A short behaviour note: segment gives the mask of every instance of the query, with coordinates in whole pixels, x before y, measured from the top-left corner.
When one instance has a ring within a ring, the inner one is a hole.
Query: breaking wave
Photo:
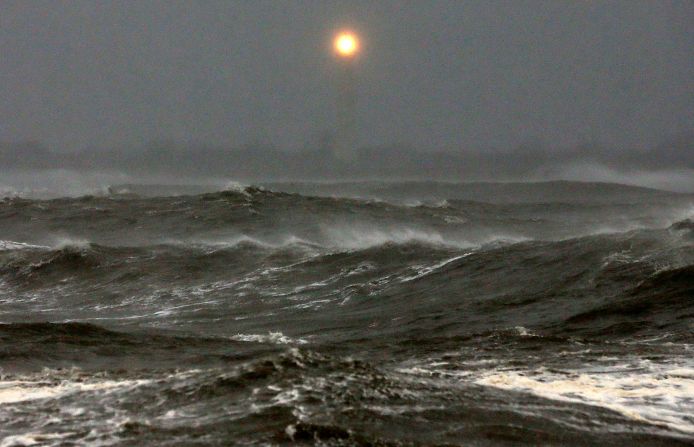
[[[221,192],[160,197],[130,192],[41,201],[12,197],[0,201],[0,443],[6,446],[28,444],[190,445],[194,444],[459,445],[461,438],[478,445],[544,444],[675,445],[692,441],[692,319],[694,315],[694,240],[690,197],[656,201],[602,202],[489,203],[430,195],[405,202],[302,195],[233,184]]]

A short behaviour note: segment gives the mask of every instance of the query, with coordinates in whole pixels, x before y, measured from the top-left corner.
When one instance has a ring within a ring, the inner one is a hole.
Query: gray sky
[[[334,65],[329,47],[333,31],[345,25],[362,35],[364,49],[359,61],[359,138],[361,145],[404,144],[421,149],[504,148],[539,139],[551,146],[566,146],[595,141],[611,147],[644,147],[694,128],[694,1],[679,1],[391,1],[58,1],[0,0],[0,141],[35,140],[60,150],[139,144],[157,139],[237,146],[248,142],[270,143],[282,148],[301,148],[334,127]]]

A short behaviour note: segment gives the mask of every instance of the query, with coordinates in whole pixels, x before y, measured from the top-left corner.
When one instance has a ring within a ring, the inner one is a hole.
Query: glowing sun
[[[337,54],[342,57],[351,57],[355,55],[359,47],[359,43],[357,37],[353,33],[347,32],[342,33],[338,34],[334,41],[334,47]]]

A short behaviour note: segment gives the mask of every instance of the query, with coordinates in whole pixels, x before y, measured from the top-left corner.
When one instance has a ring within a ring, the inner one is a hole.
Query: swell
[[[108,315],[152,325],[175,325],[178,317],[196,329],[238,327],[258,333],[279,330],[293,335],[292,326],[335,340],[353,340],[359,337],[400,336],[418,338],[418,333],[454,336],[519,326],[553,335],[618,336],[654,333],[659,326],[685,331],[682,323],[691,312],[691,285],[686,281],[693,263],[691,220],[679,220],[673,225],[650,229],[646,223],[662,223],[676,214],[634,222],[601,222],[603,231],[612,225],[622,231],[586,236],[605,213],[613,212],[615,208],[578,204],[495,205],[452,201],[446,205],[411,207],[341,198],[311,197],[248,188],[241,190],[182,197],[148,198],[111,196],[47,201],[5,200],[0,205],[0,218],[8,231],[1,237],[33,244],[6,243],[0,251],[0,279],[9,286],[0,291],[0,298],[10,305],[4,321],[18,321],[29,312],[58,322],[72,317],[96,322]],[[57,244],[30,238],[27,234],[52,234],[68,229],[93,242]],[[619,212],[640,214],[646,210],[625,205]]]
[[[694,316],[694,264],[682,267],[661,271],[646,279],[627,291],[623,295],[595,308],[570,317],[566,321],[568,327],[573,331],[577,331],[589,335],[604,335],[612,333],[628,333],[638,331],[648,327],[664,331],[686,333],[690,329],[690,323]]]
[[[227,277],[265,267],[270,269],[285,267],[290,268],[297,263],[307,268],[313,266],[318,269],[349,267],[348,263],[395,261],[394,256],[403,256],[403,261],[437,257],[455,250],[435,242],[431,244],[421,240],[392,242],[387,239],[383,242],[375,241],[373,247],[368,244],[362,249],[347,250],[321,246],[298,240],[289,240],[283,244],[271,244],[245,237],[241,237],[231,241],[207,243],[192,242],[130,247],[113,247],[90,243],[55,248],[18,245],[11,249],[0,251],[0,277],[11,284],[39,288],[66,281],[121,281],[125,283],[156,275],[160,278],[168,278],[188,274],[182,281],[195,279],[198,274],[208,277]]]
[[[104,256],[100,247],[76,246],[67,246],[62,248],[54,249],[33,248],[28,250],[23,248],[9,253],[2,253],[2,262],[0,266],[0,273],[7,274],[15,278],[31,279],[42,276],[73,271],[85,272],[100,265]]]
[[[148,245],[175,240],[223,241],[244,236],[271,245],[282,245],[292,238],[326,246],[332,245],[348,249],[357,249],[391,240],[397,242],[408,240],[439,243],[462,247],[500,238],[515,240],[530,239],[556,240],[597,233],[621,232],[641,228],[662,228],[691,216],[694,206],[688,197],[653,203],[635,203],[607,205],[573,203],[503,204],[449,200],[433,206],[409,206],[340,197],[312,197],[248,187],[243,189],[190,196],[165,197],[111,196],[47,200],[7,199],[0,201],[0,220],[3,224],[3,239],[51,246],[55,245],[51,238],[78,236],[102,245]]]
[[[546,336],[608,338],[651,335],[666,330],[687,338],[687,321],[694,314],[692,286],[694,258],[690,242],[671,230],[643,230],[621,234],[584,237],[562,241],[529,241],[512,244],[495,244],[464,250],[420,242],[386,243],[358,250],[320,253],[305,250],[303,246],[269,247],[245,241],[229,248],[213,249],[184,245],[137,247],[107,247],[93,244],[55,249],[18,249],[0,253],[0,277],[18,293],[31,290],[26,306],[4,316],[16,321],[48,297],[59,296],[42,314],[48,317],[72,313],[79,319],[102,319],[102,308],[113,309],[123,321],[137,317],[143,322],[174,327],[176,316],[196,325],[223,332],[235,327],[262,333],[272,329],[295,335],[298,329],[326,340],[391,339],[396,336],[411,339],[453,337],[523,326]]]
[[[573,336],[611,339],[655,335],[665,331],[692,340],[687,325],[694,311],[693,288],[694,259],[690,245],[677,238],[671,239],[667,231],[655,232],[638,232],[615,236],[595,236],[557,242],[528,242],[476,251],[425,272],[409,281],[396,281],[378,292],[378,300],[354,299],[353,308],[373,314],[382,336],[420,339],[423,330],[427,337],[453,337],[490,330],[523,326],[547,336]],[[381,311],[390,318],[397,315],[396,322],[377,318]]]
[[[278,350],[273,344],[245,343],[226,338],[203,337],[152,330],[145,330],[125,332],[111,330],[101,326],[88,323],[76,322],[56,323],[41,322],[37,323],[0,323],[0,362],[5,373],[39,371],[45,368],[69,368],[76,366],[83,370],[113,369],[118,370],[167,369],[175,368],[183,364],[194,364],[200,367],[217,367],[247,360],[253,357]]]
[[[684,415],[692,404],[686,383],[691,377],[694,258],[691,210],[684,201],[650,205],[589,203],[493,204],[462,200],[397,205],[381,202],[327,197],[319,198],[243,188],[232,191],[193,196],[149,198],[128,194],[47,201],[12,199],[0,203],[0,368],[0,421],[11,421],[8,441],[132,445],[217,443],[363,445],[459,445],[461,438],[478,445],[544,444],[673,445],[690,441],[691,421]]]
[[[546,252],[536,255],[542,257],[566,250],[563,255],[568,263],[582,260],[573,255],[605,242],[609,245],[625,247],[620,251],[611,250],[615,261],[622,255],[633,258],[637,252],[642,258],[649,255],[649,250],[657,251],[678,246],[685,247],[690,245],[694,235],[693,220],[687,219],[673,223],[667,230],[641,230],[612,235],[571,238],[566,240],[533,242],[523,237],[508,237],[499,235],[447,238],[444,233],[409,227],[372,228],[367,225],[335,226],[323,230],[325,240],[308,240],[291,234],[255,237],[244,234],[183,239],[169,239],[157,244],[111,246],[79,240],[65,239],[52,247],[8,240],[0,241],[0,274],[19,279],[76,271],[84,273],[104,267],[116,267],[125,260],[131,263],[141,260],[157,261],[164,267],[176,268],[176,264],[188,264],[191,269],[197,261],[206,267],[237,261],[241,262],[263,256],[263,260],[270,262],[284,258],[329,257],[337,253],[365,253],[379,261],[382,253],[389,251],[392,247],[412,247],[411,251],[425,254],[482,251],[501,245],[501,255],[509,247],[508,257],[512,263],[519,247],[531,246]],[[532,259],[528,266],[536,269]],[[627,267],[639,264],[626,262]],[[616,262],[617,269],[625,270]]]
[[[74,442],[89,442],[91,433],[80,413],[61,412],[64,407],[89,406],[89,419],[108,420],[99,434],[102,438],[114,438],[120,445],[169,443],[194,444],[211,435],[223,445],[230,442],[257,443],[351,445],[458,445],[462,438],[479,445],[512,445],[541,443],[547,445],[581,444],[634,445],[686,445],[687,440],[643,420],[633,421],[624,416],[587,405],[569,405],[536,396],[470,383],[477,377],[484,377],[485,371],[466,379],[451,379],[444,372],[397,368],[382,359],[364,361],[311,349],[290,349],[285,351],[259,353],[253,358],[212,368],[155,370],[153,364],[146,370],[102,370],[94,375],[80,371],[47,370],[30,374],[6,376],[3,383],[20,398],[21,406],[6,406],[1,409],[4,417],[39,427],[48,418],[60,413],[62,426]],[[125,417],[109,419],[114,411]],[[453,368],[457,359],[446,358]],[[80,328],[86,332],[100,331],[93,328]],[[595,419],[604,427],[596,431]]]

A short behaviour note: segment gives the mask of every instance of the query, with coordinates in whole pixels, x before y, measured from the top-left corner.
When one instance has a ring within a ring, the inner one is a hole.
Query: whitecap
[[[0,447],[17,447],[22,446],[45,445],[47,441],[59,441],[75,434],[74,432],[56,433],[37,433],[29,432],[24,434],[7,436],[0,440]]]
[[[48,249],[49,247],[38,245],[29,244],[29,243],[18,242],[7,240],[0,240],[0,251],[18,250],[35,249]]]
[[[116,388],[129,387],[141,385],[149,381],[144,380],[125,380],[121,381],[105,381],[89,383],[77,382],[61,382],[54,385],[45,385],[45,382],[23,381],[0,381],[0,405],[41,399],[58,398],[72,393],[108,390]]]
[[[694,433],[694,424],[688,415],[694,414],[694,369],[685,366],[659,365],[648,362],[643,362],[635,367],[623,367],[615,366],[600,369],[560,372],[541,369],[528,371],[492,371],[485,373],[474,382],[480,385],[529,393],[549,399],[598,406],[617,412],[630,419],[687,433]]]
[[[233,341],[253,342],[277,344],[308,344],[307,340],[299,338],[294,339],[284,335],[282,332],[268,332],[268,334],[237,334],[230,337]]]

